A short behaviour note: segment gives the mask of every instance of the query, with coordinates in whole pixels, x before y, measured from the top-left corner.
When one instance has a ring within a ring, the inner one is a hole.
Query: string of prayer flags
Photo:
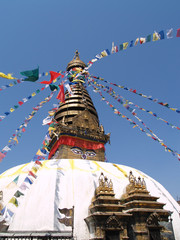
[[[122,85],[115,84],[103,79],[103,78],[92,76],[90,76],[96,79],[100,80],[112,85],[122,89],[130,92],[145,98],[156,103],[169,109],[178,113],[180,113],[180,110],[178,108],[170,107],[168,103],[164,102],[166,103],[164,103],[160,101],[156,98],[151,97],[153,96],[148,96],[142,93],[138,93],[136,89],[129,88],[125,86],[120,86]]]
[[[155,141],[159,142],[161,146],[163,146],[165,149],[165,151],[171,152],[173,156],[176,156],[180,162],[180,154],[170,148],[165,144],[164,145],[163,141],[158,138],[155,137],[150,134],[131,119],[124,115],[119,111],[111,104],[110,103],[110,102],[106,100],[104,96],[103,96],[101,91],[97,91],[97,87],[96,89],[93,85],[91,85],[89,81],[88,82],[89,86],[92,86],[95,88],[95,92],[100,94],[101,98],[101,100],[105,101],[108,106],[111,107],[115,114],[118,114],[116,115],[120,116],[130,122],[130,124],[134,125],[133,128],[137,127],[140,131],[146,134],[146,136],[150,137]]]
[[[42,90],[38,89],[31,94],[31,95],[26,98],[24,98],[15,105],[12,107],[11,107],[9,111],[3,113],[5,114],[0,116],[0,121],[1,121],[6,118],[9,114],[13,112],[18,108],[20,107],[18,106],[22,106],[25,102],[29,101],[32,97],[37,96],[35,95],[41,92],[39,91],[42,91],[46,88],[49,86],[47,85],[44,87],[40,89]]]
[[[2,78],[11,79],[9,80],[15,79],[17,78],[12,77],[12,74],[11,73],[5,74],[1,72],[0,73],[0,77]]]
[[[20,72],[20,74],[26,77],[28,78],[23,79],[23,81],[27,81],[34,82],[38,80],[39,78],[39,66],[38,68],[31,70]]]
[[[16,80],[12,82],[14,83],[11,82],[11,83],[0,87],[0,91],[4,90],[10,87],[14,86],[19,83],[20,83],[24,82],[19,79]]]
[[[39,160],[35,161],[33,165],[26,176],[22,183],[19,186],[17,180],[16,183],[14,179],[13,183],[15,183],[14,188],[15,186],[16,190],[14,194],[10,199],[6,205],[0,212],[0,222],[5,221],[7,226],[8,225],[9,225],[13,216],[16,212],[17,209],[20,205],[21,201],[25,195],[27,190],[29,190],[31,185],[33,184],[37,177],[37,171],[39,171],[42,166],[42,164]],[[17,179],[20,177],[18,176],[15,178]],[[11,182],[10,184],[7,185],[11,185]],[[8,187],[9,186],[5,187],[8,188]]]
[[[158,32],[155,31],[153,34],[150,34],[145,37],[137,37],[135,41],[133,40],[119,44],[119,50],[117,45],[116,47],[114,44],[114,42],[112,42],[112,47],[110,52],[108,49],[107,49],[103,51],[99,54],[96,54],[95,58],[88,62],[88,66],[87,69],[93,65],[93,63],[99,60],[108,55],[116,53],[120,51],[125,50],[129,47],[128,46],[132,48],[133,46],[137,46],[138,43],[142,44],[146,43],[151,42],[151,38],[153,42],[158,41],[156,40],[161,40],[165,39],[165,37],[164,30],[162,30]],[[166,35],[167,39],[169,39],[173,37],[173,30],[172,28],[167,30]],[[177,32],[176,37],[180,37],[180,29],[177,29]]]
[[[118,94],[114,95],[115,93],[115,91],[111,88],[111,92],[108,92],[108,91],[110,88],[111,87],[105,86],[104,86],[101,84],[99,84],[92,79],[91,79],[94,84],[102,88],[109,93],[109,95],[113,96],[116,100],[122,104],[127,104],[136,108],[137,108],[142,111],[147,112],[147,113],[152,115],[153,116],[157,118],[155,119],[162,121],[168,125],[169,126],[178,130],[180,130],[180,127],[176,126],[175,125],[170,123],[162,118],[158,117],[159,116],[155,113],[149,110],[147,110],[130,101],[126,99],[120,95]],[[113,95],[111,94],[114,93]]]
[[[23,133],[25,132],[29,122],[35,115],[42,106],[46,103],[50,101],[54,94],[54,92],[50,92],[52,93],[47,97],[46,97],[44,101],[41,101],[34,109],[33,107],[33,111],[29,114],[28,118],[25,118],[24,122],[16,129],[15,134],[12,135],[9,140],[7,145],[0,151],[0,162],[6,156],[9,150],[10,149],[14,146],[15,146],[19,143],[18,139],[21,138],[22,134]]]
[[[150,131],[152,135],[160,141],[163,141],[159,139],[156,134],[154,134],[152,130],[148,127],[146,125],[140,118],[139,119],[136,113],[134,113],[134,109],[130,108],[129,103],[128,105],[128,100],[123,101],[125,100],[121,101],[123,102],[117,100],[118,102],[122,104],[122,106],[128,110],[143,126],[149,131]],[[106,88],[104,88],[104,92],[105,91],[111,96],[116,99],[117,99],[117,96],[112,88],[109,91],[109,87],[108,89]],[[96,82],[95,84],[97,85]],[[98,88],[97,90],[99,90]]]

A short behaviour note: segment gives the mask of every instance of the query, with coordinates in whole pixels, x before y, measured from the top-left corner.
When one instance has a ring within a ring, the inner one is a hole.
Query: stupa
[[[51,141],[49,145],[49,160],[32,162],[21,165],[8,170],[0,175],[0,239],[62,239],[93,240],[97,239],[102,240],[118,240],[122,239],[137,240],[172,239],[180,240],[180,233],[179,229],[180,225],[180,206],[162,185],[144,173],[134,168],[113,163],[105,162],[105,150],[104,145],[110,140],[110,134],[106,134],[104,128],[99,122],[98,115],[91,98],[84,84],[85,78],[88,74],[85,63],[80,60],[77,50],[75,56],[69,63],[66,70],[71,73],[69,77],[71,92],[65,91],[65,101],[61,103],[54,117],[57,124],[51,135]],[[73,77],[73,72],[80,72],[79,77]]]

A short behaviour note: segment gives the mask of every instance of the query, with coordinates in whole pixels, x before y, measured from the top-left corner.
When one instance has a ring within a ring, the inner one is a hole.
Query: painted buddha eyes
[[[89,149],[83,152],[83,150],[81,148],[77,147],[72,147],[71,150],[74,154],[79,155],[81,155],[82,158],[85,159],[88,157],[92,157],[96,155],[96,152],[93,150],[91,150]]]
[[[74,154],[80,155],[83,154],[82,150],[80,148],[76,147],[72,147],[71,150]]]

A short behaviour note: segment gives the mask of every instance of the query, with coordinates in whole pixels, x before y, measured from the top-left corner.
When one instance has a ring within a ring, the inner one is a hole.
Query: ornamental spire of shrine
[[[104,129],[102,125],[100,125],[98,115],[91,98],[87,90],[86,91],[85,83],[89,77],[89,73],[86,69],[86,65],[80,58],[77,49],[73,60],[68,63],[67,67],[70,90],[65,92],[65,102],[61,103],[57,111],[54,116],[54,118],[57,122],[56,129],[51,136],[52,140],[49,146],[50,152],[49,159],[53,158],[74,159],[84,159],[100,161],[105,161],[105,150],[104,146],[109,140],[109,135],[104,134]]]

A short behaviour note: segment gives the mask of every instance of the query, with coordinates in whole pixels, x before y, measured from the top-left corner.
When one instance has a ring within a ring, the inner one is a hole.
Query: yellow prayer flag
[[[171,110],[176,111],[176,109],[172,108],[170,108]]]
[[[52,81],[54,82],[53,83],[57,82],[57,79],[56,79]]]
[[[11,83],[8,85],[11,87],[14,85]]]
[[[45,76],[48,76],[48,72],[47,73],[46,71]]]
[[[0,77],[8,79],[17,79],[11,76],[13,75],[9,73],[7,75],[1,72],[0,73]]]
[[[155,41],[159,40],[159,37],[157,33],[153,33],[153,41]]]
[[[124,42],[126,43],[123,43],[123,50],[127,49],[128,45],[128,42]]]
[[[10,203],[14,204],[17,208],[18,206],[18,202],[16,198],[14,197],[12,197],[9,202]]]
[[[36,95],[36,93],[34,91],[32,94],[32,97]]]
[[[17,136],[13,138],[14,142],[15,140],[18,145],[18,143]]]
[[[11,107],[10,112],[13,112],[15,110],[12,108]]]

